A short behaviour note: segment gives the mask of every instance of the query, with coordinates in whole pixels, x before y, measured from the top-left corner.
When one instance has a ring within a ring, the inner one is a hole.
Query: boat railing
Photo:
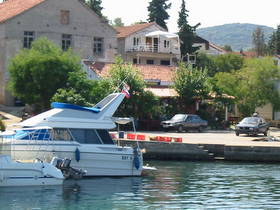
[[[11,156],[11,144],[5,142],[4,140],[4,136],[0,135],[0,155],[7,155]]]

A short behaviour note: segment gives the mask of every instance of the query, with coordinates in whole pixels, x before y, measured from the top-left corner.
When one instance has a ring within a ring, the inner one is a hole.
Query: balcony
[[[130,48],[126,49],[126,52],[142,52],[157,53],[161,53],[178,54],[179,52],[179,48],[177,47],[173,47],[165,48],[158,45],[137,45]]]

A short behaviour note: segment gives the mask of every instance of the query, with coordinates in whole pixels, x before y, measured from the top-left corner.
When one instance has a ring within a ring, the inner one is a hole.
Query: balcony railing
[[[158,45],[136,45],[126,51],[133,52],[135,51],[136,52],[158,52],[159,48]]]
[[[177,54],[179,49],[178,48],[177,46],[170,47],[166,48],[162,46],[154,45],[136,45],[138,46],[134,46],[131,48],[126,49],[126,52],[143,52],[160,53],[172,53]]]

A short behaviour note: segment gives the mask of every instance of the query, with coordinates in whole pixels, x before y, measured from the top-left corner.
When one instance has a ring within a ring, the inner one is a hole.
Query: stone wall
[[[7,70],[7,66],[8,60],[16,54],[19,50],[23,48],[23,39],[24,31],[35,31],[35,38],[46,37],[61,47],[62,34],[71,34],[72,36],[73,50],[82,58],[94,57],[95,61],[108,62],[113,62],[114,58],[117,53],[117,44],[116,31],[104,20],[97,15],[90,9],[77,0],[46,0],[46,1],[15,17],[9,20],[4,23],[0,24],[0,36],[3,29],[5,27],[4,39],[0,37],[0,42],[0,46],[6,46],[6,48],[1,48],[0,55],[0,75],[7,81],[9,77]],[[104,53],[98,56],[93,54],[93,41],[94,37],[103,38],[104,42]],[[3,103],[7,105],[12,105],[13,100],[9,100],[10,96],[5,92],[3,90],[3,85],[6,86],[5,82],[1,81],[1,85],[2,89],[0,89],[0,103]],[[69,11],[69,24],[61,24],[61,10]]]

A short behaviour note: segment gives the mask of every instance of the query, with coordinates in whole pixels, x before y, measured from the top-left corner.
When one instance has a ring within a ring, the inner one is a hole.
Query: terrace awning
[[[172,38],[177,38],[178,40],[178,35],[173,33],[162,31],[155,31],[148,33],[144,36],[149,37],[154,37],[163,36],[163,37],[171,39]]]

